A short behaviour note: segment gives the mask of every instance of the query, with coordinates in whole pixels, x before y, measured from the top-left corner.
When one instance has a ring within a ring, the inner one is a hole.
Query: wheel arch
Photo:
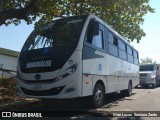
[[[103,80],[100,79],[98,80],[97,81],[94,85],[93,90],[94,92],[94,89],[97,84],[101,84],[103,86],[104,92],[105,94],[105,85],[103,81]]]

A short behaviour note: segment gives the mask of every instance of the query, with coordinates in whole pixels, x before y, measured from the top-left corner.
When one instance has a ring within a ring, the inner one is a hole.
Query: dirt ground
[[[23,104],[21,103],[31,102],[35,101],[35,99],[29,98],[22,98],[17,94],[16,89],[16,78],[10,78],[6,79],[0,79],[0,104],[1,108],[4,107],[11,105],[14,105],[19,103]]]

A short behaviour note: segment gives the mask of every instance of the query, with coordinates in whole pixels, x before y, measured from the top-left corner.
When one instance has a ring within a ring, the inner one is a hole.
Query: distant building
[[[16,71],[17,67],[17,59],[18,61],[19,52],[7,49],[3,48],[0,48],[0,70],[2,68],[3,69],[11,71]],[[2,71],[0,71],[0,74],[2,74]]]

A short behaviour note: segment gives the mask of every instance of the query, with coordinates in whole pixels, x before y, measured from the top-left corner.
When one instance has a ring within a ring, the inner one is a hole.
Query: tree
[[[143,16],[149,12],[154,12],[154,10],[149,4],[149,0],[0,0],[0,25],[4,25],[3,24],[7,25],[13,23],[16,25],[20,24],[20,20],[24,20],[29,24],[36,20],[37,16],[41,19],[39,21],[35,23],[36,26],[50,21],[54,19],[52,18],[74,15],[86,14],[90,13],[94,14],[98,16],[108,23],[110,25],[117,31],[122,35],[127,38],[129,42],[135,40],[137,40],[138,43],[142,37],[145,36],[144,30],[140,28],[140,26],[144,21]]]
[[[141,64],[156,64],[156,61],[151,58],[148,57],[140,60],[142,61]]]

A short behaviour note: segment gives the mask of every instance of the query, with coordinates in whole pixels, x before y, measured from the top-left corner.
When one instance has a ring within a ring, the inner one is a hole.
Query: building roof
[[[3,48],[0,48],[0,54],[6,55],[14,57],[18,57],[19,56],[19,52],[7,49]]]

